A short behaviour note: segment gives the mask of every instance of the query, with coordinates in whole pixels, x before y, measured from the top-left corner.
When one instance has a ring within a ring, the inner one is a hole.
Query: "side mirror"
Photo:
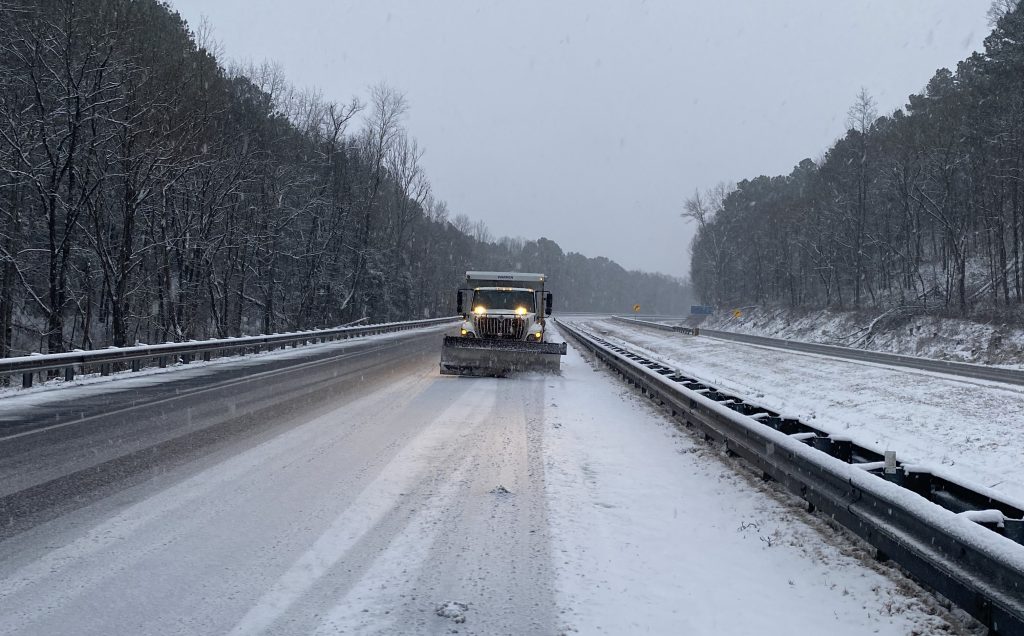
[[[468,298],[463,294],[474,291],[471,289],[459,289],[457,295],[457,304],[456,313],[463,315],[467,313],[464,309],[464,302],[468,302]]]
[[[546,292],[544,302],[545,300],[545,317],[550,316],[552,312],[553,302],[553,294],[550,292]]]

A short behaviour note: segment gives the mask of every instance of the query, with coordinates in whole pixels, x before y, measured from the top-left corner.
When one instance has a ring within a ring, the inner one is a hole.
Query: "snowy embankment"
[[[853,347],[876,351],[946,360],[1024,368],[1024,326],[992,323],[982,323],[950,318],[859,312],[840,312],[827,310],[807,311],[776,309],[747,308],[738,319],[725,311],[710,317],[700,326],[711,329],[824,344]]]
[[[710,338],[686,336],[631,326],[608,320],[590,320],[590,327],[605,335],[630,343],[688,374],[768,408],[798,418],[826,432],[848,436],[857,443],[880,451],[893,450],[904,463],[924,464],[945,475],[993,489],[1017,503],[1024,502],[1024,466],[1020,461],[1024,440],[1024,387],[782,350]]]

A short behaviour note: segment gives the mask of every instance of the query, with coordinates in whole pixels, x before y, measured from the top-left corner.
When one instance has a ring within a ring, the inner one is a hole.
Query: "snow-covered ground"
[[[584,320],[594,330],[637,346],[689,374],[773,410],[795,416],[823,430],[846,435],[858,443],[880,451],[894,450],[903,462],[933,466],[938,472],[995,490],[1018,504],[1024,501],[1024,387],[794,352],[703,337],[696,338],[605,320]]]
[[[768,485],[751,479],[705,445],[693,442],[646,402],[570,348],[561,376],[525,375],[507,379],[440,377],[433,361],[417,372],[363,388],[360,397],[297,414],[274,436],[176,469],[0,543],[0,634],[259,634],[415,633],[514,634],[896,634],[957,631],[899,575],[873,562]]]
[[[681,433],[646,401],[570,351],[563,377],[551,383],[559,391],[549,392],[546,442],[547,484],[561,615],[566,632],[617,634],[886,634],[935,633],[945,627],[929,605],[904,594],[893,580],[872,569],[865,558],[826,531],[819,535],[817,522],[728,465],[708,447]]]
[[[946,360],[1024,368],[1024,326],[998,323],[983,323],[933,316],[908,316],[896,314],[822,310],[800,311],[781,309],[745,308],[737,319],[725,311],[710,317],[701,325],[706,328],[809,342],[861,348],[876,351]]]

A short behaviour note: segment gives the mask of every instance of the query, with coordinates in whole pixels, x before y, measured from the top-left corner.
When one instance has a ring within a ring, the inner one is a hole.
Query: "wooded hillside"
[[[653,311],[682,308],[686,289],[677,278],[626,271],[606,259],[564,253],[550,240],[492,239],[484,226],[463,213],[451,219],[445,203],[434,198],[421,162],[423,152],[402,122],[408,105],[400,92],[385,86],[374,87],[365,101],[334,102],[315,92],[294,90],[273,64],[227,69],[207,36],[191,32],[176,12],[157,0],[26,0],[0,3],[0,356],[24,353],[334,326],[357,319],[392,320],[453,313],[455,291],[465,270],[503,268],[547,271],[560,295],[558,308],[569,310],[623,310],[640,301]]]
[[[719,186],[689,199],[684,215],[696,221],[699,230],[693,243],[691,276],[697,295],[717,305],[775,304],[804,307],[904,309],[909,312],[935,312],[960,316],[995,315],[1020,320],[1024,303],[1024,11],[1015,0],[999,0],[992,8],[994,30],[985,41],[985,49],[960,63],[955,72],[940,68],[921,94],[911,95],[905,108],[878,118],[873,98],[863,90],[849,112],[849,131],[816,162],[804,158],[789,175],[745,180],[734,186]]]

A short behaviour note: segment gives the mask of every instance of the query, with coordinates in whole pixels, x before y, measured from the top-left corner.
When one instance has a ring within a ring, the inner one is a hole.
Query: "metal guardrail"
[[[214,354],[245,353],[365,336],[456,322],[459,316],[441,318],[418,320],[276,334],[149,345],[49,354],[33,355],[0,359],[0,376],[22,375],[22,388],[31,388],[35,374],[63,371],[65,380],[70,381],[78,373],[97,368],[102,375],[109,375],[116,364],[130,364],[131,371],[140,371],[143,361],[156,360],[160,367],[165,367],[170,359],[186,363],[200,357],[208,362]]]
[[[699,335],[750,344],[846,359],[955,375],[977,379],[1024,385],[1024,371],[969,363],[957,362],[871,351],[839,346],[805,342],[700,328]],[[646,327],[695,335],[698,329],[618,316],[611,317],[621,322],[637,324]]]
[[[664,323],[645,320],[637,318],[630,318],[613,314],[612,319],[626,323],[635,324],[660,330],[696,336],[701,334],[702,330],[696,327],[688,327],[680,325],[669,325]]]
[[[912,467],[889,465],[885,462],[863,462],[853,453],[842,459],[847,440],[821,438],[796,427],[800,423],[723,393],[668,366],[559,321],[562,331],[594,354],[642,392],[664,405],[673,415],[738,456],[807,502],[809,510],[817,510],[861,537],[878,551],[878,557],[892,559],[914,578],[951,601],[999,635],[1024,636],[1024,544],[1024,520],[1006,517],[1007,512],[1021,513],[1021,509],[1005,504],[1002,510],[963,509],[963,498],[973,494],[973,504],[998,508],[1000,503],[983,492],[970,493],[963,485],[951,484],[948,492],[932,492],[939,480],[915,489],[917,471]]]

